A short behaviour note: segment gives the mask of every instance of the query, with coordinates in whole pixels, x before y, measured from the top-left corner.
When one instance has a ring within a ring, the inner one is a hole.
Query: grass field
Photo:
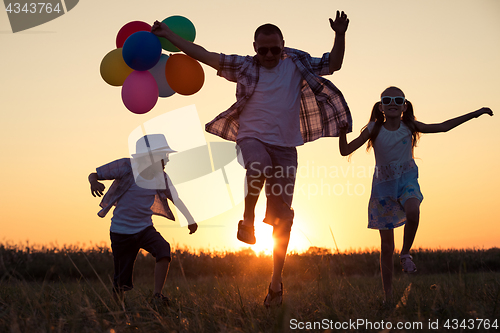
[[[153,257],[140,255],[137,259],[134,278],[135,288],[126,294],[124,303],[115,303],[110,294],[112,267],[112,256],[108,248],[87,249],[83,251],[76,248],[55,249],[0,245],[0,332],[252,332],[323,331],[356,332],[484,332],[497,330],[500,319],[500,249],[478,250],[419,250],[412,252],[420,273],[411,277],[400,273],[396,255],[395,294],[395,307],[384,306],[378,263],[378,251],[333,254],[324,249],[314,248],[303,254],[291,254],[286,261],[284,276],[285,297],[283,306],[266,310],[262,304],[270,279],[271,257],[257,256],[250,250],[233,253],[192,253],[186,250],[176,250],[164,292],[173,300],[170,308],[151,300],[154,261]]]

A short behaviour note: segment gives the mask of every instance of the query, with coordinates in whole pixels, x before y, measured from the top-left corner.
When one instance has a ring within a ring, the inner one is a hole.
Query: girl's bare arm
[[[346,129],[341,129],[339,139],[339,146],[340,152],[342,156],[346,156],[349,155],[363,145],[369,138],[370,134],[368,128],[365,128],[358,137],[349,143],[347,142],[346,133]]]
[[[477,110],[461,116],[454,118],[448,120],[441,123],[435,124],[427,124],[420,122],[416,121],[416,128],[418,132],[425,133],[435,133],[446,132],[474,118],[476,118],[484,114],[488,114],[493,117],[493,113],[491,109],[483,107],[483,108]]]

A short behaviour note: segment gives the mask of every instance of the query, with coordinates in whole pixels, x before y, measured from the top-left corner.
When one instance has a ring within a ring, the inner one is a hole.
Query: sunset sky
[[[0,106],[2,130],[0,140],[2,183],[0,193],[0,241],[43,245],[108,244],[111,213],[103,219],[97,216],[99,200],[91,195],[87,177],[95,168],[115,159],[129,156],[128,136],[148,120],[187,106],[195,105],[202,126],[235,102],[235,84],[217,76],[215,70],[204,65],[205,83],[199,92],[190,96],[175,95],[161,99],[149,113],[138,115],[127,110],[121,101],[120,88],[107,85],[98,73],[102,58],[115,47],[116,34],[125,23],[138,20],[150,23],[174,15],[186,16],[196,27],[196,42],[210,51],[253,56],[253,33],[259,25],[270,22],[282,28],[286,46],[305,50],[315,57],[331,50],[334,36],[327,18],[334,18],[336,10],[344,10],[349,17],[344,64],[341,70],[328,77],[344,94],[353,115],[353,131],[347,138],[353,140],[369,119],[371,108],[385,88],[392,85],[400,87],[414,106],[416,118],[425,123],[440,122],[484,107],[490,107],[496,115],[474,119],[447,133],[423,135],[415,152],[424,200],[421,206],[421,221],[414,248],[488,248],[500,245],[500,218],[497,210],[500,200],[500,57],[500,0],[344,1],[308,1],[307,6],[296,0],[239,2],[222,0],[152,1],[84,0],[68,13],[50,22],[19,33],[12,33],[6,12],[0,13]],[[298,148],[299,168],[293,205],[295,215],[290,250],[303,251],[312,245],[336,250],[332,233],[340,251],[379,248],[379,232],[367,229],[367,210],[374,164],[373,151],[365,153],[365,145],[355,153],[350,162],[339,155],[338,138],[323,138]],[[193,235],[188,235],[188,229],[161,217],[154,217],[155,226],[172,245],[198,249],[235,250],[248,246],[236,239],[237,221],[242,218],[243,204],[239,204],[218,216],[199,222],[200,229]],[[258,243],[253,247],[258,253],[271,248],[271,228],[260,222],[264,216],[265,198],[261,196],[257,208],[256,226]],[[400,227],[396,233],[396,247],[401,248],[403,231]],[[221,142],[217,137],[204,132],[206,142]],[[211,191],[201,189],[209,197]]]

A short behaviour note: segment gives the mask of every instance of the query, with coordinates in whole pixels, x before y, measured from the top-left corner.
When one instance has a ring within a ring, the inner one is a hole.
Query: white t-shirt
[[[304,144],[300,130],[300,107],[301,87],[303,79],[295,64],[289,57],[280,61],[278,65],[271,69],[260,67],[259,80],[253,93],[239,117],[240,127],[239,127],[237,139],[241,139],[245,137],[252,137],[273,145],[288,147],[294,147]]]
[[[139,175],[137,180],[132,185],[119,199],[113,212],[113,216],[111,219],[111,224],[110,231],[115,233],[126,234],[134,234],[143,230],[149,226],[153,226],[152,217],[152,213],[151,206],[153,205],[157,191],[154,189],[150,189],[139,186],[136,184],[138,183],[143,186],[147,183],[151,183],[150,187],[154,188],[153,185],[157,181],[153,178],[152,180],[146,180]]]
[[[396,164],[401,164],[409,160],[413,159],[412,154],[412,138],[411,131],[402,121],[399,128],[394,131],[388,131],[382,124],[382,126],[373,146],[375,155],[376,163],[377,166]],[[370,122],[368,125],[368,129],[371,133],[376,122]]]

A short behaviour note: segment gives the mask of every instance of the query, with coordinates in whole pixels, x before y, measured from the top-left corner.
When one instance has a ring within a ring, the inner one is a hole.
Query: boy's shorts
[[[121,234],[110,232],[111,245],[114,261],[114,289],[117,291],[125,291],[133,289],[133,271],[135,260],[140,249],[144,249],[156,258],[156,262],[164,258],[171,260],[171,252],[170,245],[152,225],[140,232],[135,234]]]

